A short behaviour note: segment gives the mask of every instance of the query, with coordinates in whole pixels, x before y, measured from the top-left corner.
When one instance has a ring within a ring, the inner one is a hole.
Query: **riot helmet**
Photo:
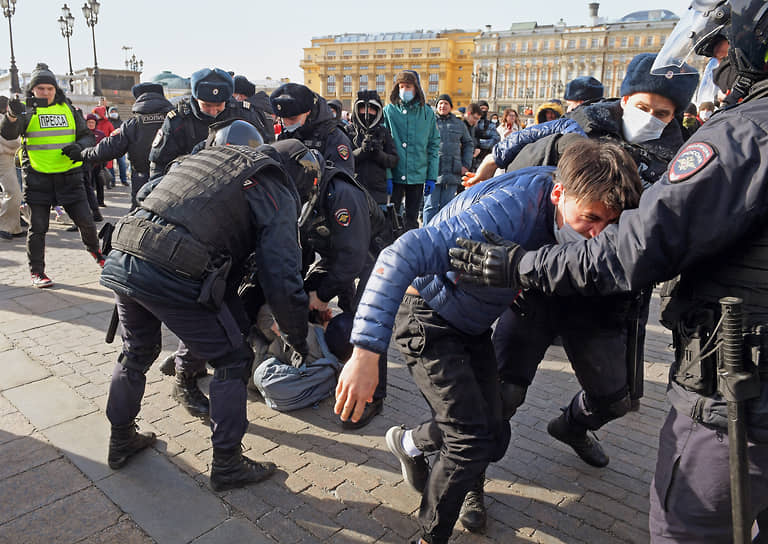
[[[300,198],[302,210],[299,220],[300,227],[306,222],[319,198],[322,185],[325,162],[322,156],[318,151],[308,148],[298,140],[292,139],[281,140],[265,147],[271,147],[277,154],[286,171],[293,181]]]
[[[251,124],[246,121],[238,119],[231,119],[214,123],[209,128],[209,135],[206,141],[206,148],[210,147],[228,145],[242,145],[256,148],[264,144],[263,138],[257,129]]]
[[[354,104],[352,114],[355,124],[356,124],[366,129],[370,129],[376,126],[382,118],[383,110],[380,98],[378,94],[375,90],[362,90],[357,93],[358,97]],[[375,113],[370,113],[368,109],[376,109]],[[364,107],[364,113],[360,114],[361,107]]]

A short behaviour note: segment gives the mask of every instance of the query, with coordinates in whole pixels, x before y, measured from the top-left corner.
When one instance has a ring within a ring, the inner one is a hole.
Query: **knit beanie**
[[[32,72],[30,81],[27,89],[30,91],[37,85],[42,84],[50,84],[59,89],[58,83],[54,74],[45,63],[38,63]]]
[[[436,104],[443,100],[449,103],[451,107],[452,108],[453,108],[453,104],[451,99],[449,95],[444,93],[444,94],[439,95],[437,98]]]
[[[651,68],[657,55],[650,53],[643,53],[634,57],[627,68],[627,72],[621,86],[620,93],[622,97],[641,92],[658,94],[671,100],[675,105],[678,112],[684,110],[689,103],[693,94],[698,86],[699,78],[698,74],[694,68],[686,64],[683,70],[687,75],[669,76],[651,74]]]

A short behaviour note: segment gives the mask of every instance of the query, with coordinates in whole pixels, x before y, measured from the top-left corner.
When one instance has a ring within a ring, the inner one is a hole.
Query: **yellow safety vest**
[[[60,152],[62,148],[76,141],[76,125],[73,112],[65,102],[38,109],[31,118],[24,135],[23,143],[31,166],[34,170],[43,173],[56,173],[65,172],[82,165],[82,162],[74,162]]]

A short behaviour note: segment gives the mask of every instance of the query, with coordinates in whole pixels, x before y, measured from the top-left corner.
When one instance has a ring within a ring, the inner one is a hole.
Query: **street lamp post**
[[[60,25],[62,36],[66,38],[69,66],[69,80],[70,92],[73,92],[74,88],[73,83],[73,72],[70,43],[70,37],[72,36],[74,24],[74,17],[66,4],[65,3],[62,9],[62,14],[59,18],[58,21]]]
[[[8,19],[10,43],[10,51],[11,55],[10,60],[11,90],[12,93],[21,93],[21,89],[19,84],[18,71],[15,61],[13,42],[11,19],[15,12],[15,7],[17,0],[0,0],[0,6],[3,10],[3,15]]]
[[[143,60],[138,60],[134,54],[132,54],[131,58],[125,61],[126,69],[136,72],[143,72]]]
[[[92,29],[92,36],[94,60],[94,70],[93,74],[94,80],[94,95],[101,95],[101,91],[99,77],[99,72],[97,62],[97,58],[95,40],[95,26],[98,21],[98,15],[100,4],[97,0],[89,0],[83,5],[82,9],[87,25]]]

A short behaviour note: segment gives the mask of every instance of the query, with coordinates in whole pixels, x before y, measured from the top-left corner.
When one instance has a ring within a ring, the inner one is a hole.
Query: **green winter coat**
[[[390,131],[399,157],[399,161],[395,168],[387,170],[387,178],[392,179],[394,183],[409,184],[424,184],[426,180],[436,180],[438,175],[439,159],[440,135],[437,127],[435,114],[430,107],[421,105],[417,99],[405,104],[401,103],[385,105],[383,112],[385,124]]]

